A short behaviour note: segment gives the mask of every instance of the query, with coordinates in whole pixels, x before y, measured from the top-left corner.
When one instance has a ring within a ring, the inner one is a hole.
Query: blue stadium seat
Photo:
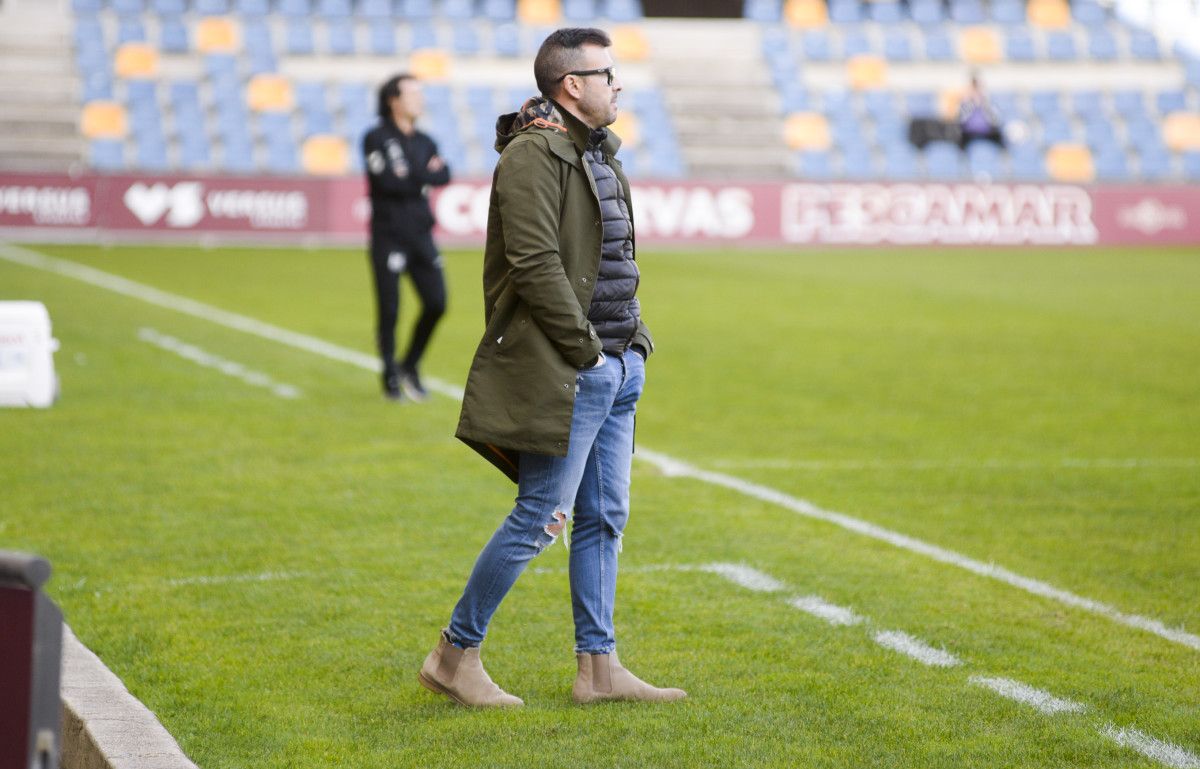
[[[829,61],[835,58],[830,35],[822,31],[809,30],[802,35],[802,55],[805,60],[819,62]]]
[[[858,0],[829,0],[828,7],[828,15],[830,21],[838,24],[853,23],[857,23],[863,20],[861,5]]]
[[[242,29],[243,47],[252,54],[260,49],[264,49],[273,56],[274,50],[270,26],[264,18],[250,18],[243,22]]]
[[[370,53],[379,56],[391,56],[396,54],[397,50],[395,29],[390,20],[382,20],[369,26],[369,41],[368,45]]]
[[[790,56],[792,52],[791,36],[788,29],[781,25],[769,25],[762,28],[762,50],[764,55],[769,57],[776,54],[783,53]]]
[[[113,11],[122,16],[136,16],[144,13],[146,9],[144,0],[111,0],[110,5]]]
[[[915,91],[907,94],[905,99],[907,111],[910,117],[935,117],[938,113],[938,108],[937,97],[935,93],[924,91]]]
[[[1158,124],[1148,116],[1144,114],[1137,117],[1131,117],[1126,120],[1125,125],[1128,145],[1142,152],[1157,150],[1166,151]]]
[[[1073,61],[1078,58],[1076,44],[1073,34],[1068,31],[1050,31],[1047,36],[1047,54],[1049,59],[1056,61]]]
[[[948,31],[942,26],[926,31],[926,44],[925,48],[926,58],[932,61],[953,61],[958,59],[956,47]]]
[[[804,151],[796,154],[794,164],[796,175],[802,179],[819,180],[831,180],[835,175],[833,160],[830,153],[819,151]]]
[[[1013,178],[1022,181],[1041,181],[1047,178],[1045,158],[1041,150],[1033,142],[1028,142],[1009,147],[1009,157],[1010,173]]]
[[[153,0],[151,6],[154,12],[160,16],[166,16],[177,17],[185,13],[187,9],[185,0]]]
[[[1109,18],[1105,9],[1095,0],[1073,0],[1071,9],[1073,18],[1081,24],[1089,26],[1097,26],[1105,24]]]
[[[1164,91],[1158,93],[1155,99],[1156,106],[1160,114],[1165,115],[1175,112],[1184,111],[1187,109],[1187,95],[1186,91],[1177,89]]]
[[[843,39],[843,48],[842,55],[847,58],[863,54],[868,54],[872,52],[873,47],[871,39],[866,28],[862,26],[856,26],[846,29]]]
[[[942,0],[910,0],[909,9],[912,19],[919,24],[926,25],[937,25],[943,23],[946,18]]]
[[[250,76],[273,73],[278,72],[278,62],[272,48],[265,46],[251,48],[248,55],[247,71]]]
[[[1140,29],[1132,29],[1130,33],[1130,52],[1136,60],[1157,61],[1162,57],[1156,36],[1151,32]]]
[[[794,112],[805,112],[815,109],[815,98],[803,83],[796,81],[781,89],[781,101],[782,111],[786,114]]]
[[[308,18],[298,17],[288,17],[286,25],[284,51],[290,55],[312,55],[315,50],[312,26]]]
[[[475,0],[443,0],[442,5],[442,18],[464,22],[464,20],[475,18]]]
[[[1094,155],[1094,160],[1097,180],[1111,182],[1125,182],[1131,180],[1132,176],[1130,172],[1128,158],[1124,151],[1119,149],[1111,149]]]
[[[1034,40],[1028,28],[1017,26],[1009,30],[1005,38],[1005,56],[1008,60],[1016,62],[1027,62],[1035,60],[1037,56]]]
[[[352,56],[356,53],[355,34],[355,26],[353,20],[348,16],[330,20],[327,25],[328,45],[329,52],[337,56]]]
[[[999,180],[1004,176],[1003,152],[997,145],[990,141],[975,140],[967,145],[967,162],[970,175],[975,181],[988,182]]]
[[[353,10],[350,0],[318,0],[316,12],[318,16],[328,19],[347,19],[351,17]]]
[[[991,20],[996,23],[1008,25],[1026,24],[1026,9],[1024,0],[992,0],[989,8]]]
[[[158,140],[135,140],[135,147],[136,165],[138,169],[143,171],[162,172],[169,170],[169,165],[166,144],[159,136]]]
[[[1017,93],[1008,91],[997,91],[990,94],[990,100],[993,108],[998,114],[1001,121],[1015,118],[1023,115],[1024,111],[1021,106],[1020,96]]]
[[[326,91],[324,83],[313,81],[302,81],[296,83],[294,87],[296,105],[301,111],[326,110]]]
[[[1066,142],[1074,142],[1077,137],[1074,125],[1068,120],[1058,117],[1042,120],[1040,136],[1044,145],[1049,145]]]
[[[1097,120],[1097,121],[1085,123],[1084,130],[1084,140],[1095,155],[1104,152],[1119,149],[1120,145],[1113,123],[1106,120]]]
[[[86,103],[95,100],[113,100],[113,78],[107,70],[99,69],[86,72],[82,77],[82,85],[81,102]]]
[[[765,23],[774,23],[780,21],[781,15],[781,5],[780,0],[745,0],[743,8],[743,17],[750,20]],[[564,16],[566,8],[564,3]]]
[[[75,14],[93,14],[98,13],[103,10],[104,4],[102,0],[72,0],[72,9]]]
[[[161,24],[159,46],[163,52],[172,53],[185,53],[190,49],[187,25],[180,18],[164,18]]]
[[[606,0],[603,16],[614,22],[626,23],[641,20],[643,16],[640,0]]]
[[[566,20],[572,22],[590,22],[594,20],[597,15],[597,10],[595,0],[564,0],[562,7],[563,15]]]
[[[1184,62],[1186,82],[1194,89],[1200,90],[1200,58],[1194,57],[1187,57]]]
[[[858,146],[847,152],[843,152],[843,176],[848,179],[856,181],[866,181],[879,178],[880,174],[875,164],[873,157],[866,147]]]
[[[260,20],[270,14],[271,10],[268,0],[235,0],[233,10],[244,19],[248,19]]]
[[[276,9],[278,13],[286,17],[303,18],[307,18],[311,13],[312,9],[309,0],[278,0]]]
[[[987,20],[982,3],[978,0],[950,0],[950,18],[958,24],[982,24]]]
[[[494,21],[512,21],[515,17],[515,4],[513,0],[480,0],[481,4],[480,11],[485,18]]]
[[[1190,152],[1184,154],[1182,160],[1184,177],[1189,181],[1194,182],[1200,182],[1200,152]]]
[[[1088,45],[1088,56],[1092,59],[1098,61],[1113,61],[1117,59],[1119,54],[1116,39],[1112,32],[1104,27],[1100,26],[1089,30]]]
[[[398,9],[400,16],[407,20],[431,20],[437,15],[434,7],[433,0],[399,0]]]
[[[372,20],[387,20],[393,18],[393,7],[392,0],[359,0],[357,7],[357,14],[360,18]]]
[[[1113,105],[1117,113],[1123,116],[1127,119],[1146,115],[1145,97],[1141,90],[1121,90],[1112,93]]]
[[[1030,96],[1030,102],[1032,110],[1038,118],[1042,120],[1065,116],[1062,105],[1062,94],[1057,91],[1035,91]]]
[[[883,171],[885,178],[895,181],[913,181],[921,178],[922,172],[919,162],[920,157],[917,151],[910,145],[906,143],[886,146],[883,161]]]
[[[199,15],[223,15],[229,13],[229,3],[225,0],[193,0],[193,9]]]
[[[89,160],[93,168],[102,171],[118,171],[125,170],[126,166],[124,157],[125,151],[124,142],[120,140],[92,140],[89,146]]]
[[[863,101],[866,113],[877,121],[895,117],[896,109],[893,92],[888,90],[867,91],[863,96]]]
[[[335,109],[339,109],[346,115],[373,117],[374,103],[374,95],[371,88],[363,83],[353,82],[339,83],[335,91]]]
[[[885,29],[884,55],[887,60],[898,62],[906,62],[913,59],[913,53],[911,40],[906,30],[901,26],[895,26]]]
[[[896,0],[875,0],[868,5],[868,15],[871,21],[883,24],[894,24],[904,22],[906,17],[905,6]]]
[[[179,143],[179,167],[184,170],[197,171],[206,170],[211,167],[211,159],[210,146],[206,138],[193,138]]]
[[[1083,121],[1098,121],[1106,118],[1103,95],[1100,91],[1090,90],[1074,92],[1070,98],[1072,109]]]
[[[118,23],[116,42],[118,46],[131,42],[147,42],[147,35],[145,25],[140,18],[132,17],[122,17]]]
[[[421,20],[413,23],[410,30],[411,34],[409,45],[410,49],[417,50],[436,48],[440,47],[437,28],[429,21],[425,20]]]
[[[924,153],[926,174],[928,179],[940,181],[953,181],[962,179],[966,176],[967,167],[964,161],[962,152],[957,145],[946,142],[937,141],[927,145]]]
[[[1139,160],[1140,178],[1149,181],[1159,181],[1171,178],[1175,174],[1171,155],[1164,148],[1160,151],[1156,150],[1150,150],[1140,153]]]
[[[128,80],[126,86],[127,102],[134,107],[141,105],[149,105],[157,108],[157,82],[150,80]]]
[[[289,142],[292,138],[292,113],[274,112],[264,112],[257,115],[255,130],[256,135],[264,140],[273,141],[277,140]]]
[[[482,47],[477,28],[471,24],[459,24],[454,26],[452,34],[452,50],[456,55],[467,56],[479,55]]]

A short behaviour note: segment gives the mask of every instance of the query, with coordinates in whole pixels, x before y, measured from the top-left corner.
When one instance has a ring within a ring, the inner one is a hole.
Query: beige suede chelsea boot
[[[449,642],[443,632],[436,647],[427,657],[418,675],[420,683],[429,690],[445,695],[461,705],[476,707],[505,707],[520,706],[524,704],[521,699],[505,692],[493,682],[483,667],[480,658],[479,647],[460,649]]]
[[[577,654],[578,674],[573,687],[572,695],[575,702],[581,704],[610,700],[622,700],[664,702],[686,698],[686,692],[676,688],[657,688],[639,679],[621,665],[615,651],[609,654],[592,655],[583,653]]]

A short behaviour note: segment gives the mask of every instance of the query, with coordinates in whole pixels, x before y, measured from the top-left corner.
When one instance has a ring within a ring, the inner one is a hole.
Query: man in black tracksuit
[[[415,401],[424,401],[428,395],[418,376],[418,365],[435,327],[446,307],[446,289],[441,259],[431,234],[435,221],[426,194],[428,187],[448,184],[451,175],[431,137],[416,129],[414,123],[423,110],[423,98],[419,82],[410,75],[396,75],[381,86],[378,96],[379,125],[365,135],[362,148],[372,206],[370,254],[377,300],[377,344],[383,363],[383,386],[386,397],[397,401],[404,395]],[[399,276],[407,271],[423,304],[404,359],[395,360],[395,331],[399,308]]]

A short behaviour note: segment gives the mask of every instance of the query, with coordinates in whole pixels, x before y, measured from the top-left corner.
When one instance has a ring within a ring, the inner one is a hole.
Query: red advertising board
[[[633,184],[635,230],[640,245],[995,245],[1200,244],[1200,188],[1193,186],[1113,186],[1037,185],[712,182],[645,182]],[[0,236],[15,239],[94,238],[111,240],[172,239],[187,241],[219,239],[364,244],[370,208],[362,179],[297,179],[212,176],[134,176],[0,175]],[[486,179],[456,182],[431,194],[442,240],[449,244],[481,244],[485,235],[490,189]]]

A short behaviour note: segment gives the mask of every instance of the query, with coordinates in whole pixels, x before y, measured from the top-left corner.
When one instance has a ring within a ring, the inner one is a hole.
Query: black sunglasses
[[[613,84],[614,76],[614,67],[610,66],[605,68],[581,71],[571,71],[561,76],[556,80],[561,81],[567,76],[572,75],[581,77],[601,74],[606,75],[608,87]]]

